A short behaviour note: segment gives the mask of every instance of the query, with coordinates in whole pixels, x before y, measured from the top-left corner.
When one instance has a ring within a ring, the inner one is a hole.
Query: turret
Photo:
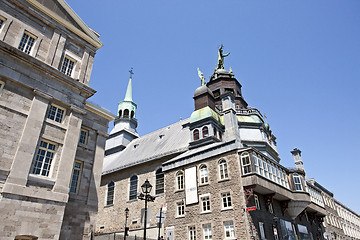
[[[304,165],[303,167],[303,162],[301,156],[301,151],[299,149],[295,148],[293,149],[295,150],[291,151],[291,152],[293,156],[296,168],[296,169],[301,170],[305,172]]]

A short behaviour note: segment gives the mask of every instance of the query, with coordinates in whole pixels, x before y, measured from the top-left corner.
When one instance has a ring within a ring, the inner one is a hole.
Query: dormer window
[[[206,126],[202,128],[202,130],[203,138],[207,137],[209,135],[208,126],[207,128]]]
[[[193,137],[194,141],[199,139],[199,130],[197,129],[196,128],[193,132]]]

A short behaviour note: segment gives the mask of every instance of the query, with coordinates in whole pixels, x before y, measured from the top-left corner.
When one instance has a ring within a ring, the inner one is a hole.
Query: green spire
[[[132,79],[130,76],[129,82],[128,84],[126,93],[124,101],[132,101]]]

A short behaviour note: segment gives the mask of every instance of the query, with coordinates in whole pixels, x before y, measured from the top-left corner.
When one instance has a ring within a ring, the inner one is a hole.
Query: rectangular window
[[[241,156],[243,170],[243,174],[247,174],[252,172],[251,170],[251,166],[250,157],[248,153],[246,152],[245,154],[244,152]]]
[[[201,197],[202,212],[209,212],[211,210],[210,207],[210,197],[208,196],[203,196],[205,197]]]
[[[73,60],[66,56],[64,59],[61,69],[61,72],[69,76],[71,76],[74,66],[76,62],[76,61]]]
[[[264,176],[264,170],[263,166],[263,162],[260,158],[258,159],[259,165],[260,175]]]
[[[233,221],[227,221],[229,222],[224,222],[224,228],[225,238],[235,237],[235,235]]]
[[[81,129],[80,133],[79,142],[79,143],[83,144],[87,144],[88,135],[89,131],[84,129]]]
[[[267,239],[265,238],[264,223],[263,222],[259,222],[259,228],[260,232],[259,230],[260,235],[260,239]]]
[[[260,210],[260,203],[257,195],[256,194],[252,195],[254,196],[255,204],[257,210]]]
[[[0,30],[2,28],[4,21],[4,20],[0,18]]]
[[[192,226],[188,228],[189,238],[189,240],[196,240],[196,231],[195,226]]]
[[[208,172],[207,167],[206,165],[202,165],[200,168],[200,182],[201,184],[205,184],[208,183]]]
[[[301,191],[303,190],[302,187],[300,176],[298,174],[294,173],[293,176],[295,187],[296,191]]]
[[[179,202],[177,204],[177,215],[178,217],[183,216],[185,215],[184,206],[185,208],[184,203],[183,201]]]
[[[74,163],[72,175],[70,188],[70,192],[73,193],[78,193],[82,168],[82,162],[78,161],[75,161]]]
[[[253,153],[253,158],[254,162],[255,172],[259,174],[259,170],[258,159],[256,155],[254,154]]]
[[[271,202],[269,205],[269,211],[272,215],[274,213],[273,208],[273,206]]]
[[[227,193],[223,193],[221,194],[222,202],[222,207],[223,209],[227,209],[232,208],[231,196],[229,192]]]
[[[30,54],[32,48],[35,41],[36,37],[25,32],[22,37],[22,38],[18,47],[18,49],[26,53],[26,54]]]
[[[52,162],[55,152],[56,145],[50,143],[45,141],[41,141],[39,146],[33,167],[32,173],[37,175],[48,176],[50,171]]]
[[[206,240],[212,240],[212,235],[211,224],[206,224],[204,225],[203,226],[203,239]]]
[[[65,110],[59,107],[52,105],[50,105],[50,106],[47,118],[48,118],[57,122],[61,123],[64,117]]]

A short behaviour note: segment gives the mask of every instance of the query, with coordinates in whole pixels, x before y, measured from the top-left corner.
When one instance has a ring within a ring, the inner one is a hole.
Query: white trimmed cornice
[[[83,39],[92,45],[97,49],[101,48],[104,45],[96,35],[80,18],[71,8],[64,0],[57,0],[58,2],[76,22],[83,30],[85,32],[83,32],[74,26],[74,25],[62,18],[60,16],[44,6],[42,4],[35,0],[25,0],[29,3],[62,25]]]

